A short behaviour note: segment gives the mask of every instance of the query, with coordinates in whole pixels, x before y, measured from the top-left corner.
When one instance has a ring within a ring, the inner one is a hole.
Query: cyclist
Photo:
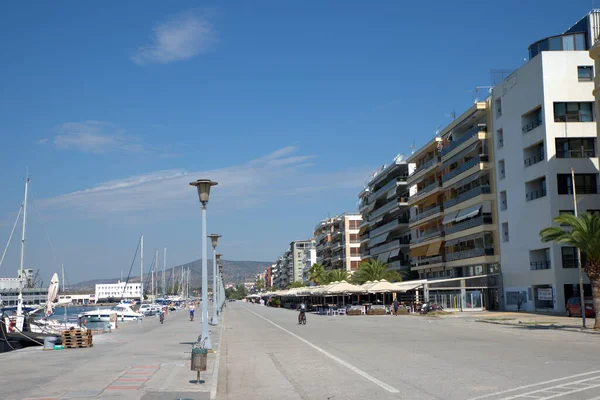
[[[194,319],[195,306],[193,302],[192,302],[189,308],[190,318],[191,321],[195,320]]]
[[[299,310],[298,321],[301,324],[304,317],[305,320],[306,306],[304,303],[304,302],[299,305],[298,310]]]

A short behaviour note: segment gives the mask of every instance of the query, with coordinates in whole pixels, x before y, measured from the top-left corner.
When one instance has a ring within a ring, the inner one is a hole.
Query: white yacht
[[[110,322],[111,315],[116,314],[119,322],[137,321],[139,319],[144,318],[143,314],[133,311],[129,305],[125,304],[119,304],[111,308],[94,310],[83,313],[79,315],[84,318],[89,322]]]

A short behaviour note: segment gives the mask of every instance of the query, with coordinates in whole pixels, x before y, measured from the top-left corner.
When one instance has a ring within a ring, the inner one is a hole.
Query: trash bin
[[[207,371],[207,356],[208,352],[207,349],[201,348],[192,348],[191,363],[191,371]]]
[[[54,347],[57,340],[57,337],[50,336],[46,336],[45,338],[44,336],[44,345],[43,349],[46,350],[54,350]]]

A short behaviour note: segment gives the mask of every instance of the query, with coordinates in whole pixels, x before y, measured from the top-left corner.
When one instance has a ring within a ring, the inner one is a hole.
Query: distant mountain
[[[273,263],[268,262],[252,261],[236,261],[222,260],[224,279],[225,283],[242,283],[248,280],[254,280],[256,274],[263,271]],[[190,283],[192,287],[201,287],[201,260],[195,260],[195,261],[174,267],[168,268],[164,274],[168,285],[173,282],[172,277],[174,272],[175,278],[175,282],[179,282],[181,275],[182,267],[185,269],[190,268]],[[115,283],[119,278],[114,278],[87,280],[74,285],[70,288],[78,290],[94,290],[96,284]],[[212,260],[208,260],[208,274],[209,285],[212,286]],[[140,282],[139,276],[131,276],[128,282]],[[144,276],[144,282],[148,282],[150,276],[148,272]],[[162,269],[159,269],[158,279],[162,278]]]

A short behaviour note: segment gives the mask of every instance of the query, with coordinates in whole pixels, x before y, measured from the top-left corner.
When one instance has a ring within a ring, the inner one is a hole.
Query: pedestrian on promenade
[[[397,299],[395,299],[393,305],[394,311],[394,315],[396,316],[398,315],[399,303]]]

